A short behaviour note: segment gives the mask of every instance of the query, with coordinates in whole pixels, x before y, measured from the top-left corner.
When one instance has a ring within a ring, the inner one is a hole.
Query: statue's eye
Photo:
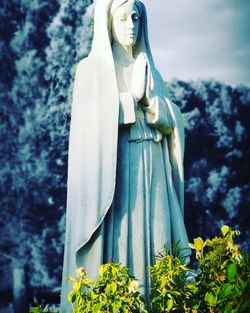
[[[126,21],[127,20],[127,16],[125,15],[121,15],[123,16],[120,16],[119,20],[122,21]]]
[[[133,21],[138,21],[139,19],[139,15],[137,14],[133,14],[132,17]]]

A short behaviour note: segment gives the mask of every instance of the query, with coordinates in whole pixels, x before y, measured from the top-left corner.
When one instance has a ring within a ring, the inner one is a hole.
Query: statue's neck
[[[134,62],[133,52],[132,50],[132,46],[127,48],[123,46],[117,42],[113,42],[112,45],[112,49],[114,61],[116,63],[118,63],[123,66],[127,66]]]

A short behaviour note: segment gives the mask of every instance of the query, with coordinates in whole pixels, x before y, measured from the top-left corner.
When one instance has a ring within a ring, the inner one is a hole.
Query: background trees
[[[245,238],[249,238],[249,183],[248,173],[249,163],[249,120],[250,90],[243,86],[235,88],[213,81],[181,82],[177,81],[170,83],[174,101],[182,108],[186,129],[186,150],[185,159],[186,187],[186,220],[191,238],[202,233],[209,236],[214,235],[214,230],[224,223],[234,225],[243,232],[241,239],[243,248],[250,249]]]
[[[91,26],[91,1],[73,0],[43,1],[3,0],[0,12],[0,63],[0,99],[1,103],[0,118],[1,160],[0,179],[0,234],[1,238],[0,249],[0,290],[3,295],[0,299],[11,301],[12,280],[11,271],[17,268],[22,269],[26,274],[26,279],[35,292],[29,293],[31,298],[37,293],[41,298],[55,295],[51,302],[58,302],[58,292],[60,285],[63,249],[65,204],[66,200],[67,156],[71,93],[75,64],[86,55],[89,49],[92,35]],[[236,88],[213,81],[205,81],[189,82],[173,81],[169,85],[174,100],[181,108],[184,114],[186,130],[186,220],[190,238],[200,235],[213,236],[213,231],[222,223],[227,223],[242,230],[241,243],[242,247],[248,250],[249,226],[249,191],[250,187],[247,170],[249,166],[249,116],[250,90],[242,85]]]
[[[89,42],[91,18],[86,10],[89,6],[89,1],[22,1],[3,1],[3,6],[0,12],[1,45],[1,81],[0,85],[1,111],[1,141],[2,145],[1,154],[2,160],[0,188],[1,198],[0,234],[1,238],[0,270],[3,278],[0,286],[3,291],[7,289],[20,290],[28,287],[15,284],[12,289],[12,277],[11,272],[17,268],[28,276],[26,280],[34,288],[39,288],[39,293],[47,292],[54,293],[58,290],[61,272],[63,245],[65,202],[66,198],[66,178],[67,138],[69,122],[71,84],[73,76],[73,64],[86,55]],[[22,294],[23,300],[16,300],[20,303],[24,301],[26,290],[12,294]],[[5,293],[1,299],[9,299],[9,295]]]

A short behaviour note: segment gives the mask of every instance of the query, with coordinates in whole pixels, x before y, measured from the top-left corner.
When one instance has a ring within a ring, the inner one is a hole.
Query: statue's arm
[[[130,125],[134,124],[136,120],[135,113],[135,109],[137,105],[137,102],[131,92],[121,92],[119,96],[119,102],[120,100],[119,109],[119,125],[129,126]]]
[[[142,107],[146,114],[146,118],[149,125],[156,128],[164,134],[168,134],[172,133],[176,126],[175,118],[172,113],[172,108],[173,104],[171,100],[167,89],[161,76],[159,72],[155,68],[151,70],[155,71],[154,72],[154,93],[150,92],[150,88],[151,82],[150,83],[151,73],[148,72],[147,78],[148,80],[148,88],[145,96],[142,101]]]
[[[146,57],[144,53],[140,53],[136,60],[134,65],[132,78],[131,87],[131,92],[136,101],[139,102],[145,95],[146,86],[147,82],[147,61]]]
[[[156,95],[149,100],[149,105],[143,107],[145,112],[146,112],[146,120],[149,125],[157,129],[164,134],[168,135],[169,134],[174,131],[175,125],[175,121],[171,113],[170,109],[171,103],[168,99],[158,95]]]

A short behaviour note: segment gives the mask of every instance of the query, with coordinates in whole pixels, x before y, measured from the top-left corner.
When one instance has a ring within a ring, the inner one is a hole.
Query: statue
[[[164,82],[155,67],[148,40],[146,11],[143,3],[139,0],[98,0],[95,7],[94,36],[90,54],[78,64],[74,83],[68,166],[68,183],[65,250],[64,259],[62,293],[60,313],[65,313],[68,307],[67,298],[70,286],[65,277],[74,275],[77,267],[83,266],[89,278],[96,278],[100,264],[110,262],[119,262],[130,269],[130,273],[143,283],[144,296],[148,299],[149,291],[149,266],[155,264],[155,254],[166,245],[178,242],[180,248],[188,248],[188,240],[183,219],[184,178],[183,174],[184,134],[181,114],[177,106],[171,101]]]

